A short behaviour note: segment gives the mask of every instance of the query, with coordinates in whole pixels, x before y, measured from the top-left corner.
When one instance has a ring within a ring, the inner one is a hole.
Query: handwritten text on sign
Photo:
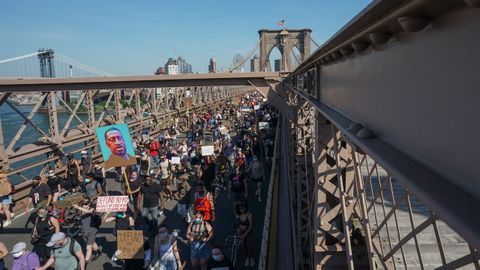
[[[127,206],[128,202],[129,201],[128,196],[98,196],[97,201],[96,212],[123,212],[127,210]]]
[[[139,230],[117,230],[117,250],[121,251],[117,258],[121,259],[143,259],[144,255],[144,246],[143,231]]]

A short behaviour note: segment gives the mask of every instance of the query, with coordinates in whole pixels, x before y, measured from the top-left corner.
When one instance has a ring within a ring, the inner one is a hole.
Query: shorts
[[[191,248],[191,259],[207,259],[211,256],[211,252],[210,248],[209,243],[196,241],[192,243]]]
[[[11,205],[13,202],[12,195],[8,195],[0,197],[0,204],[9,205]]]
[[[86,231],[82,231],[81,233],[84,240],[85,241],[86,245],[93,245],[93,243],[95,243],[97,231],[97,229],[93,229]]]

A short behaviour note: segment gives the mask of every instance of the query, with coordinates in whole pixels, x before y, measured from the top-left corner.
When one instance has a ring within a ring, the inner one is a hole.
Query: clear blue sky
[[[50,48],[78,61],[116,75],[129,75],[152,74],[158,66],[163,65],[169,57],[175,57],[175,51],[193,65],[194,72],[206,72],[210,57],[217,58],[218,66],[228,66],[236,53],[245,54],[253,48],[258,40],[258,29],[278,29],[277,22],[284,18],[287,28],[312,28],[312,38],[319,44],[324,42],[371,2],[371,0],[275,0],[238,1],[220,0],[195,0],[173,1],[153,0],[149,1],[103,0],[86,0],[76,1],[54,0],[49,1],[28,0],[24,1],[3,1],[0,5],[0,60],[33,52],[40,48]]]

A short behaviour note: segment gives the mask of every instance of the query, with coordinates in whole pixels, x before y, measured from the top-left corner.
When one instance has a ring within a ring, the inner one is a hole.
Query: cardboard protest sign
[[[171,160],[172,164],[180,164],[181,162],[181,161],[180,157],[172,157]]]
[[[210,156],[214,154],[214,146],[212,145],[208,145],[206,146],[202,146],[201,148],[202,156]]]
[[[121,252],[117,255],[119,259],[144,259],[144,247],[143,230],[117,230],[117,249]]]
[[[259,122],[259,129],[268,129],[269,127],[269,122]]]
[[[241,111],[244,112],[250,112],[251,110],[251,108],[249,107],[241,107]]]
[[[0,196],[4,196],[9,195],[10,190],[10,186],[9,182],[5,181],[6,182],[0,182]]]
[[[114,125],[105,126],[96,128],[96,135],[99,142],[103,158],[105,162],[104,166],[106,170],[113,167],[124,167],[128,165],[132,165],[136,164],[136,160],[134,150],[130,136],[127,124],[116,124]]]
[[[74,206],[72,205],[77,205],[83,202],[85,199],[83,195],[83,194],[78,193],[74,193],[74,194],[68,196],[62,197],[59,198],[56,203],[56,207],[61,208],[68,208]]]
[[[228,134],[229,130],[225,127],[219,127],[219,130],[220,134],[224,136],[224,135]]]
[[[97,199],[96,212],[123,212],[127,210],[127,205],[129,201],[128,196],[99,196]]]

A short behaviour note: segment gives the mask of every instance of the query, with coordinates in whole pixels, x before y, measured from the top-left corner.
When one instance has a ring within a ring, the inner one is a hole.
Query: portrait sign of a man
[[[117,124],[108,126],[100,127],[96,129],[96,134],[99,141],[102,153],[104,160],[104,164],[106,170],[112,167],[124,167],[128,165],[136,164],[136,160],[134,152],[132,143],[130,137],[127,124]]]

